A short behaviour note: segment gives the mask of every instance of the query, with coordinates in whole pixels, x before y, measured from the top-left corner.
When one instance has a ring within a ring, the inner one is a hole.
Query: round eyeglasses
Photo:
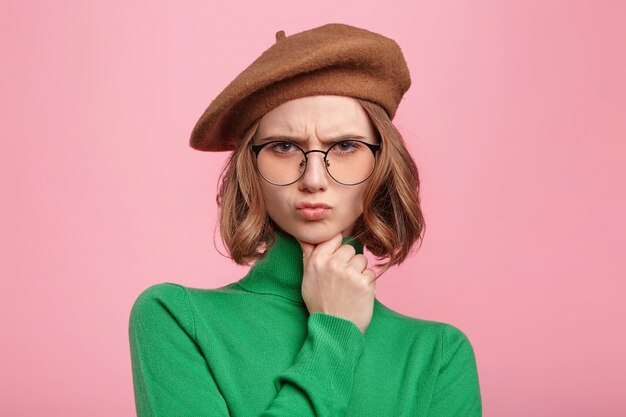
[[[376,153],[380,148],[382,144],[373,144],[358,140],[344,140],[334,143],[327,151],[317,150],[305,151],[295,143],[287,141],[273,141],[262,144],[249,146],[256,156],[257,170],[264,179],[272,184],[282,186],[293,184],[304,175],[308,160],[308,154],[318,152],[324,154],[324,164],[329,176],[342,185],[356,185],[363,182],[369,178],[373,172],[376,160]]]

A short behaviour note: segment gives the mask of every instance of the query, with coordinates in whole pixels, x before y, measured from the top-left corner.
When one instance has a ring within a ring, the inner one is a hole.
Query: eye
[[[299,151],[299,150],[293,143],[289,142],[276,142],[268,146],[269,150],[270,150],[277,153],[290,153],[295,151]]]
[[[362,145],[360,142],[356,141],[343,141],[339,142],[333,146],[333,152],[337,152],[343,154],[347,154],[352,153],[359,149]]]

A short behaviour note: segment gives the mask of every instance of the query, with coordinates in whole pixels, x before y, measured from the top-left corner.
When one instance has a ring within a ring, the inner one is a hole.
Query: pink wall
[[[273,42],[278,29],[290,34],[333,21],[365,27],[396,39],[405,53],[414,81],[395,118],[421,170],[423,205],[427,222],[426,239],[419,253],[379,281],[377,295],[382,302],[404,314],[454,324],[466,333],[475,347],[486,416],[626,416],[624,381],[626,370],[626,262],[625,181],[626,175],[626,1],[394,1],[391,5],[373,1],[259,2],[92,2],[4,1],[0,15],[1,188],[3,192],[0,257],[2,342],[0,348],[0,416],[130,416],[134,411],[127,329],[129,310],[136,296],[148,285],[168,281],[195,287],[214,288],[239,279],[246,272],[218,254],[213,245],[216,181],[227,154],[200,153],[188,147],[188,136],[198,116],[221,89]]]

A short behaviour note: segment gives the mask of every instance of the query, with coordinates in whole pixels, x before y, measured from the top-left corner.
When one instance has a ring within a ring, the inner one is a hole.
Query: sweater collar
[[[303,275],[302,252],[300,245],[294,237],[278,230],[273,246],[266,250],[262,258],[258,259],[243,278],[239,280],[239,284],[245,289],[251,292],[277,295],[297,302],[304,303],[301,293],[302,275]],[[363,254],[363,243],[348,236],[342,239],[342,244],[349,244],[355,248],[357,254]]]

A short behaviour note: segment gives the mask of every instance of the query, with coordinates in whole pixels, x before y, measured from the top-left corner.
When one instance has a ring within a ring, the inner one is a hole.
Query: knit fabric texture
[[[345,24],[333,23],[288,36],[282,31],[276,32],[276,42],[242,72],[210,103],[193,128],[190,138],[190,147],[204,151],[232,151],[251,125],[268,111],[289,100],[314,95],[337,95],[365,99],[381,105],[392,120],[404,94],[409,88],[411,83],[409,71],[401,49],[395,41],[377,33]]]
[[[135,301],[130,312],[129,337],[137,417],[314,417],[464,417],[482,416],[482,403],[474,351],[466,335],[450,324],[409,317],[392,310],[375,299],[372,320],[364,335],[352,321],[322,312],[309,313],[301,297],[302,265],[300,246],[292,236],[279,233],[275,243],[242,279],[220,288],[210,289],[192,288],[169,282],[156,284],[144,290]],[[364,249],[359,242],[345,238],[343,242],[353,245],[359,254]]]

